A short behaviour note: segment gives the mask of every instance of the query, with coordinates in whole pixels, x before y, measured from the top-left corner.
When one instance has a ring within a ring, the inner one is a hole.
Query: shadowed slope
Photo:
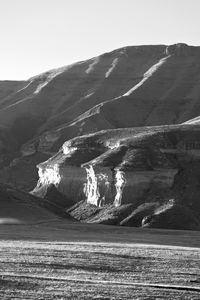
[[[15,94],[17,93],[27,85],[27,82],[25,81],[15,81],[3,80],[5,81],[0,81],[0,105],[2,105],[2,102],[6,103],[6,99],[9,99],[10,95]]]
[[[44,204],[44,200],[37,198],[27,193],[21,192],[8,186],[2,185],[0,187],[0,225],[3,224],[35,224],[43,222],[59,221],[59,217],[53,213],[52,213],[41,206],[46,206],[51,209],[52,205],[48,207],[48,203]],[[55,205],[54,210],[55,212],[56,207]],[[62,214],[66,216],[68,215]],[[57,212],[58,214],[58,209]]]

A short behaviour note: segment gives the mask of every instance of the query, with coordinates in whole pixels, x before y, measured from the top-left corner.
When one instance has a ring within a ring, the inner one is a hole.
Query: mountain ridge
[[[31,77],[25,86],[14,95],[1,101],[0,108],[1,124],[11,129],[18,126],[19,119],[29,115],[36,128],[32,135],[48,131],[71,122],[76,122],[76,118],[98,105],[103,119],[108,121],[107,126],[116,127],[121,127],[147,125],[161,125],[159,124],[152,124],[153,120],[147,118],[147,124],[141,124],[145,120],[138,120],[134,123],[130,121],[125,124],[119,124],[120,116],[111,116],[106,110],[113,109],[112,102],[116,100],[119,106],[124,100],[132,108],[127,97],[123,98],[123,96],[131,96],[130,91],[144,80],[147,81],[151,76],[144,76],[154,67],[154,72],[159,71],[159,65],[156,71],[155,66],[161,60],[171,55],[177,58],[191,56],[189,57],[199,56],[199,47],[194,47],[183,44],[169,46],[162,45],[146,46],[134,46],[124,47],[88,60],[75,63],[71,65],[45,72],[37,76]],[[83,126],[78,123],[79,130],[83,132],[87,133]],[[31,126],[31,122],[25,119],[23,123]],[[98,124],[97,130],[104,129],[102,124]],[[98,118],[92,114],[91,119]],[[188,117],[181,121],[186,121],[191,118]],[[28,142],[29,137],[23,140]],[[173,123],[179,120],[172,120]],[[68,134],[70,139],[73,136]],[[131,101],[137,101],[130,98]],[[157,123],[161,122],[158,119]],[[86,123],[90,121],[86,120]]]

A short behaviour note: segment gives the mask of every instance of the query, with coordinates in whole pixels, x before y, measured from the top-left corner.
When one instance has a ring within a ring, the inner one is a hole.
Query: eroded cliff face
[[[76,206],[70,210],[70,214],[74,217],[87,222],[94,222],[114,224],[143,226],[147,227],[160,226],[168,228],[179,228],[198,229],[200,210],[198,204],[197,197],[188,194],[192,184],[193,193],[200,194],[197,181],[192,183],[190,178],[196,178],[197,171],[195,165],[200,164],[200,125],[184,125],[167,126],[130,129],[120,129],[100,132],[75,138],[66,142],[56,155],[38,166],[40,179],[33,193],[43,197],[47,197],[47,191],[49,186],[53,185],[66,198],[64,205],[62,197],[62,207],[69,207],[68,200]],[[181,217],[188,215],[188,225],[182,226],[182,217],[177,221],[175,215],[180,211]],[[163,216],[169,218],[170,222],[161,220]],[[193,175],[192,169],[196,170]],[[188,199],[183,195],[187,195]]]
[[[75,203],[81,200],[85,200],[89,203],[100,207],[109,204],[117,206],[127,203],[135,203],[142,200],[150,190],[161,190],[169,189],[173,186],[174,178],[183,162],[198,156],[194,149],[188,149],[191,130],[195,132],[190,126],[181,126],[157,127],[141,132],[139,129],[134,131],[130,129],[118,130],[109,132],[105,131],[73,139],[65,143],[58,153],[47,161],[39,165],[39,179],[38,184],[33,192],[40,195],[45,195],[45,190],[50,184],[54,184],[58,189]],[[196,128],[196,137],[199,133],[198,127]],[[199,156],[199,149],[196,150]]]
[[[120,206],[122,202],[123,191],[126,181],[124,172],[117,170],[112,170],[107,167],[99,167],[95,168],[93,165],[89,165],[85,167],[87,174],[87,182],[85,183],[84,192],[87,202],[94,205],[101,207],[107,204],[112,204],[115,206]]]
[[[87,180],[84,191],[86,200],[87,202],[100,207],[106,205],[111,204],[117,207],[124,204],[131,203],[136,203],[142,199],[143,199],[148,190],[152,188],[165,189],[169,188],[173,185],[174,179],[175,174],[177,173],[177,169],[149,170],[124,171],[116,170],[112,171],[108,168],[93,168],[91,165],[87,170]]]

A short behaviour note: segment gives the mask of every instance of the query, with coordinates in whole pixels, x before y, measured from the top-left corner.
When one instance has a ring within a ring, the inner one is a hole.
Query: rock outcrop
[[[175,202],[181,205],[185,205],[190,209],[195,211],[196,205],[194,201],[186,203],[181,195],[183,188],[177,188],[179,179],[186,165],[190,165],[196,162],[200,161],[200,127],[188,125],[173,125],[171,126],[163,126],[144,128],[120,129],[116,130],[102,131],[96,133],[75,138],[66,142],[56,155],[38,166],[40,176],[37,187],[34,189],[33,193],[40,196],[45,197],[49,186],[53,184],[59,192],[66,196],[66,206],[67,208],[69,198],[75,204],[84,200],[88,204],[100,208],[100,211],[108,206],[115,207],[122,207],[125,205],[131,205],[132,209],[127,210],[129,214],[141,204],[158,202],[158,206],[162,206],[173,197]],[[121,225],[128,224],[135,224],[124,221]],[[151,221],[149,226],[156,223]],[[141,225],[145,223],[141,219]],[[98,216],[96,220],[98,223]]]

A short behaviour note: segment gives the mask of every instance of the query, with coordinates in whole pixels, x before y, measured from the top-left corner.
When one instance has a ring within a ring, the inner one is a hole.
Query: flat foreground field
[[[0,225],[0,299],[49,299],[134,299],[200,299],[200,241],[199,232],[154,230],[97,225],[78,224],[53,221],[48,223],[33,225]]]

